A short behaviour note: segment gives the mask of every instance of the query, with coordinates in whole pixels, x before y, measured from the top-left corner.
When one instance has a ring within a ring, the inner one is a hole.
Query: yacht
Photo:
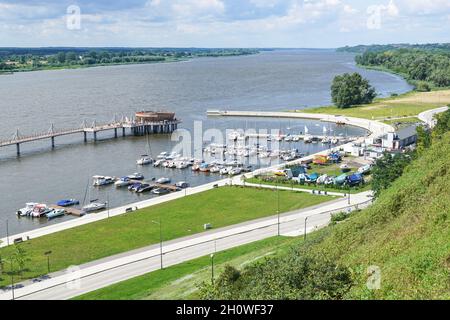
[[[160,159],[165,159],[168,155],[168,153],[166,152],[161,152],[158,156],[157,158]]]
[[[143,174],[139,173],[135,173],[133,174],[132,174],[126,177],[129,179],[132,180],[144,180],[144,178],[145,178]]]
[[[112,177],[104,176],[94,176],[93,179],[93,186],[104,186],[109,185],[114,183],[114,179]]]
[[[130,185],[130,183],[131,183],[129,178],[128,177],[124,177],[114,183],[117,188],[126,187]]]
[[[165,177],[158,179],[156,182],[159,184],[167,184],[171,182],[171,179],[170,178],[166,178]]]
[[[150,156],[146,155],[142,155],[142,156],[138,161],[137,159],[137,164],[140,165],[149,165],[153,163],[154,162],[152,158]]]
[[[32,212],[34,208],[37,204],[38,203],[26,203],[26,206],[23,208],[18,210],[17,213],[20,217],[29,216]]]
[[[83,207],[82,210],[87,213],[92,212],[99,211],[106,208],[107,207],[107,203],[105,202],[106,203],[95,202],[90,203],[90,204]]]
[[[158,160],[153,163],[154,168],[155,167],[158,167],[165,161],[161,159]]]

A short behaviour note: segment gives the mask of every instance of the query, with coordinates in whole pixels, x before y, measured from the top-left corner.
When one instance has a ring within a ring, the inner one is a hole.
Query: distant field
[[[329,114],[380,120],[390,120],[387,118],[410,117],[414,117],[424,111],[441,107],[450,104],[450,90],[439,90],[441,91],[423,92],[412,92],[396,97],[377,99],[373,104],[357,106],[345,109],[340,109],[334,106],[323,107],[301,110],[297,112],[318,113]]]
[[[203,225],[210,222],[214,228],[218,228],[273,215],[277,212],[277,193],[271,190],[260,190],[253,188],[229,187],[223,187],[151,207],[131,213],[38,238],[23,243],[19,246],[26,250],[28,261],[22,274],[15,274],[16,281],[28,279],[47,273],[47,261],[44,253],[51,250],[51,271],[58,271],[73,265],[77,265],[154,244],[159,242],[159,226],[152,221],[162,221],[163,237],[165,241],[203,232]],[[283,190],[280,194],[280,212],[287,212],[316,205],[334,199],[334,197],[324,197],[301,193],[295,193]],[[9,274],[10,270],[9,264],[4,264],[4,269],[0,276],[0,286],[8,285],[10,280]],[[3,259],[7,259],[15,252],[14,247],[0,248],[0,255]]]

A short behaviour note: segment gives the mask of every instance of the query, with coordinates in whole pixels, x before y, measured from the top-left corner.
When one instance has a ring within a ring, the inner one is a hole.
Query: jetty
[[[122,137],[126,137],[127,129],[133,136],[140,136],[150,134],[169,134],[177,130],[181,121],[176,118],[175,113],[165,112],[144,111],[136,113],[134,118],[130,119],[126,118],[119,120],[114,119],[113,121],[106,123],[98,123],[95,121],[89,126],[85,120],[79,128],[61,129],[56,129],[53,123],[48,131],[31,135],[22,135],[18,128],[11,139],[0,140],[0,148],[15,145],[17,154],[19,157],[21,152],[21,145],[25,143],[49,139],[51,142],[51,147],[55,149],[55,139],[58,137],[79,134],[83,134],[83,139],[85,143],[88,141],[88,134],[92,134],[94,142],[98,140],[98,134],[101,132],[110,131],[114,131],[114,138],[118,138],[120,130]]]

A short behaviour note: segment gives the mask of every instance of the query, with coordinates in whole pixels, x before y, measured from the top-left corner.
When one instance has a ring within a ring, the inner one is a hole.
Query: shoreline
[[[186,62],[191,61],[195,59],[210,58],[220,58],[239,57],[257,55],[262,53],[260,52],[250,54],[233,55],[211,56],[196,56],[189,58],[175,58],[162,61],[135,62],[121,63],[93,64],[95,65],[75,65],[71,66],[51,67],[45,67],[33,69],[28,69],[9,71],[0,71],[0,75],[13,75],[16,73],[25,73],[43,71],[54,71],[73,70],[86,69],[100,67],[128,66],[135,65],[147,65],[158,64],[175,63]]]

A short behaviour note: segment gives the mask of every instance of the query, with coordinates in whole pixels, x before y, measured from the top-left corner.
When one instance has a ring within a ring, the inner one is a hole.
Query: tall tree
[[[350,74],[345,72],[345,74],[336,76],[333,81],[331,88],[332,101],[337,107],[342,108],[347,108],[353,105],[371,103],[376,96],[375,89],[370,85],[368,80],[363,78],[360,74],[356,73]]]

